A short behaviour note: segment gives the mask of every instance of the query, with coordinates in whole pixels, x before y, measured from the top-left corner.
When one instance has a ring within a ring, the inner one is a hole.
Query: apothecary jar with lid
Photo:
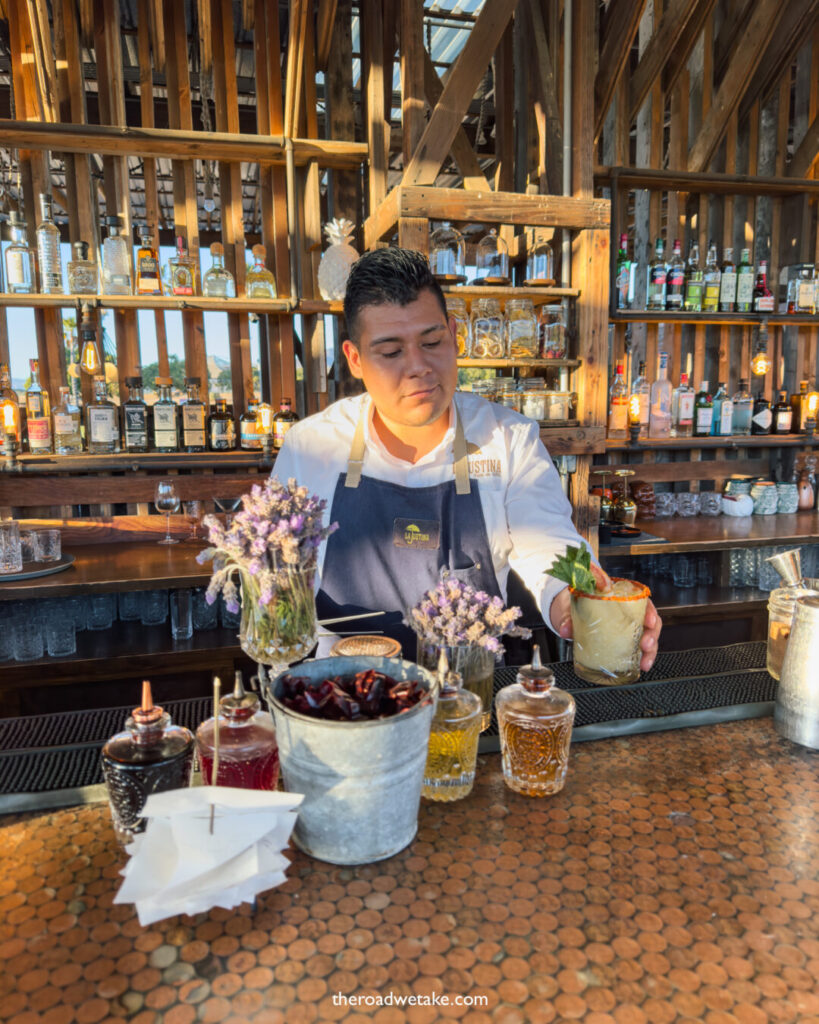
[[[444,221],[439,228],[432,232],[430,238],[430,252],[429,261],[433,275],[442,283],[462,283],[465,279],[465,244],[463,235],[448,222]]]
[[[457,355],[460,358],[471,356],[471,324],[465,300],[461,297],[447,296],[446,303],[448,316],[454,320],[455,328],[455,336],[457,348]]]
[[[482,238],[477,247],[477,275],[479,279],[488,285],[504,285],[510,282],[508,248],[503,239],[498,236],[495,229],[491,229],[489,233]]]
[[[473,358],[490,359],[500,359],[505,357],[506,349],[504,331],[504,320],[499,301],[494,298],[485,297],[479,299],[473,303],[472,319],[472,354]]]
[[[548,241],[539,234],[535,239],[534,244],[527,259],[526,279],[525,284],[532,286],[549,286],[554,285],[554,264],[552,248]]]
[[[511,358],[515,359],[526,358],[538,358],[538,325],[532,300],[528,298],[517,298],[506,301],[506,321],[507,355]]]

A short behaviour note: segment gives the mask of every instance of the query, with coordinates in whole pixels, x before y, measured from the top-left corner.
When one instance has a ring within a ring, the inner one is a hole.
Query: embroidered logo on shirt
[[[470,477],[475,478],[501,475],[501,462],[499,459],[483,457],[481,449],[473,443],[467,442],[468,466]]]
[[[437,550],[440,544],[440,523],[433,520],[415,520],[397,517],[394,521],[393,534],[393,544],[397,547],[430,550]]]

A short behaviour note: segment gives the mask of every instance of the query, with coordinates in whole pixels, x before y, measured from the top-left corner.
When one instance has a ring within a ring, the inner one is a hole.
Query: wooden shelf
[[[289,298],[259,299],[240,297],[233,299],[225,299],[201,296],[101,295],[76,295],[12,294],[0,293],[0,306],[44,308],[72,308],[84,303],[104,309],[125,310],[192,310],[204,312],[251,312],[259,314],[273,313],[288,314],[293,312],[293,304]]]
[[[819,315],[801,314],[722,313],[664,312],[617,310],[609,313],[610,323],[664,323],[678,325],[687,324],[720,326],[745,326],[759,324],[765,321],[771,326],[819,326]]]
[[[790,434],[786,435],[754,435],[720,436],[656,439],[642,439],[635,444],[630,444],[627,440],[606,438],[606,451],[627,451],[631,452],[680,449],[713,448],[738,449],[743,448],[812,447],[819,444],[819,435],[807,436],[803,434]]]
[[[464,285],[443,290],[446,299],[461,298],[472,301],[481,298],[495,298],[502,300],[517,298],[530,298],[534,305],[542,305],[564,298],[579,298],[580,289],[553,286],[545,287],[530,287],[502,286],[494,287],[470,285]],[[314,314],[339,315],[343,314],[343,301],[312,300],[302,299],[292,311],[302,314]]]
[[[601,426],[578,426],[574,427],[560,426],[550,427],[541,425],[540,432],[541,439],[551,455],[585,455],[601,453],[604,449],[605,441],[605,428]]]
[[[773,196],[786,197],[799,193],[819,194],[819,181],[811,179],[710,172],[695,172],[614,166],[610,167],[596,167],[594,173],[595,181],[599,184],[611,183],[612,188],[641,189],[729,195]]]
[[[269,468],[274,462],[265,463],[262,452],[237,451],[222,452],[182,453],[155,453],[77,454],[73,455],[37,454],[24,453],[18,456],[21,472],[26,475],[34,473],[49,474],[60,472],[87,472],[165,470],[186,468],[197,469],[221,469],[262,467]],[[3,479],[2,468],[0,468],[0,479]],[[14,474],[10,473],[7,478],[13,479]]]
[[[484,359],[467,357],[457,359],[458,368],[508,368],[512,369],[521,367],[544,368],[576,368],[580,366],[582,361],[578,359],[546,359],[524,358]]]
[[[765,609],[769,598],[768,592],[748,587],[725,587],[714,584],[683,588],[677,586],[669,578],[639,577],[651,590],[653,603],[667,622],[687,618],[723,615],[727,617]]]

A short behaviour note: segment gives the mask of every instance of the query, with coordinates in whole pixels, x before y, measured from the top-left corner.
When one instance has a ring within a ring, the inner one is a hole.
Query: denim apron
[[[357,634],[382,633],[401,642],[404,657],[416,660],[416,634],[401,623],[408,610],[442,579],[455,578],[494,596],[500,596],[478,488],[470,485],[465,435],[456,406],[453,452],[453,478],[436,486],[405,487],[362,474],[365,452],[363,409],[355,431],[346,473],[338,474],[329,521],[340,525],[328,539],[317,602],[318,616],[321,620],[383,610],[386,614],[337,625],[340,630],[354,630]]]

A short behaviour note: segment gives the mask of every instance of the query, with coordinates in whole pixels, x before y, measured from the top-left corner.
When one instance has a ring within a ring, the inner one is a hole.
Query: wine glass
[[[180,506],[180,499],[172,480],[164,480],[157,484],[154,503],[157,511],[165,513],[167,518],[166,537],[158,541],[159,544],[168,545],[178,543],[170,534],[170,515],[178,511]]]
[[[241,502],[241,496],[237,497],[214,497],[214,504],[221,512],[225,514],[225,526],[229,528],[232,518],[232,514],[238,509]]]
[[[191,532],[186,539],[190,540],[194,540],[198,539],[198,528],[203,516],[203,502],[199,500],[194,500],[183,502],[183,509],[186,520],[191,524]]]

